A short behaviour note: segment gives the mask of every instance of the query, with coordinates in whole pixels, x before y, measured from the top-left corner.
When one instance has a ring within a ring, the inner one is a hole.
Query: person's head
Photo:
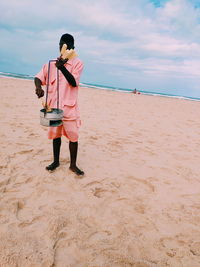
[[[63,45],[63,44],[67,44],[67,49],[74,49],[74,39],[72,35],[65,33],[67,34],[63,34],[60,39],[59,45],[60,49],[61,51],[61,49]]]

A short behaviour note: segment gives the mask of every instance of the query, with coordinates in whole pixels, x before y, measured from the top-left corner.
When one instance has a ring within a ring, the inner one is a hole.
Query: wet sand
[[[196,267],[200,266],[200,163],[200,102],[153,96],[149,96],[84,88],[80,88],[79,95],[82,122],[79,145],[78,164],[86,173],[82,180],[69,170],[68,140],[62,138],[61,165],[54,173],[49,173],[44,169],[52,160],[52,143],[47,138],[47,129],[39,124],[39,110],[42,104],[35,95],[33,82],[19,79],[0,78],[0,88],[2,93],[0,118],[1,118],[0,136],[1,140],[0,182],[0,267],[20,266],[93,267],[146,267],[155,266]]]

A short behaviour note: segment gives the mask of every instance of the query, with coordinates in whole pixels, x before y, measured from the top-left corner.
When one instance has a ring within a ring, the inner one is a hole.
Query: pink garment
[[[77,58],[76,58],[69,60],[65,65],[65,66],[69,72],[73,75],[76,81],[77,87],[72,87],[68,82],[64,76],[61,71],[58,71],[59,75],[59,108],[63,109],[64,111],[64,115],[65,119],[72,120],[76,119],[80,117],[78,105],[77,101],[78,95],[78,87],[81,73],[82,73],[83,68],[83,64],[81,60]],[[48,95],[48,104],[53,108],[57,108],[57,69],[55,65],[55,62],[51,62],[50,65],[49,86]],[[47,85],[48,65],[49,64],[45,64],[42,68],[40,72],[35,76],[40,79],[42,83],[42,85]],[[64,109],[65,105],[67,107]]]
[[[81,124],[81,121],[79,120],[63,120],[63,125],[56,127],[50,127],[48,133],[48,137],[49,139],[53,139],[61,137],[63,135],[68,138],[71,142],[77,142],[78,140],[78,131]]]
[[[80,114],[77,100],[78,98],[78,87],[80,78],[83,68],[83,64],[81,60],[77,58],[75,58],[68,61],[65,65],[67,69],[74,77],[76,81],[77,87],[72,87],[68,82],[60,70],[57,74],[57,68],[54,61],[50,63],[49,87],[48,92],[48,104],[53,108],[57,108],[57,76],[58,74],[59,80],[59,108],[63,110],[64,112],[63,125],[58,127],[49,127],[48,138],[52,139],[57,138],[62,136],[60,135],[65,135],[70,141],[75,142],[78,140],[78,129],[81,123],[80,118]],[[48,62],[42,68],[38,74],[35,76],[40,79],[43,86],[47,85],[48,73]],[[66,123],[66,121],[73,121],[73,123]]]

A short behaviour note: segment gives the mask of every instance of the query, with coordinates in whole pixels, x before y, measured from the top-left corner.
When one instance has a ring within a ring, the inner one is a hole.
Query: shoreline
[[[142,95],[155,96],[171,98],[187,100],[191,101],[195,101],[199,102],[200,100],[200,98],[194,97],[185,96],[173,95],[169,95],[161,93],[151,92],[147,92],[140,90],[142,91],[139,91]],[[85,88],[89,88],[102,90],[118,92],[129,93],[133,93],[131,92],[135,89],[131,89],[129,90],[124,88],[117,89],[117,88],[115,89],[109,86],[109,87],[97,85],[88,84],[83,82],[78,86]],[[0,73],[0,78],[4,78],[19,79],[24,80],[33,81],[34,78],[32,76],[29,78],[16,77],[6,76],[5,74],[5,76]]]

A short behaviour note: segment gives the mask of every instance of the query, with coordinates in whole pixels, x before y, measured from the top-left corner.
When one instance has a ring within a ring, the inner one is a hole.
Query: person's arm
[[[36,77],[35,76],[34,81],[36,87],[35,92],[39,99],[40,98],[44,96],[44,90],[42,88],[42,83],[40,79]]]
[[[73,75],[66,69],[64,65],[67,61],[66,60],[58,59],[57,58],[56,64],[55,62],[56,67],[60,70],[65,77],[68,82],[71,86],[75,87],[77,86],[76,81]]]

